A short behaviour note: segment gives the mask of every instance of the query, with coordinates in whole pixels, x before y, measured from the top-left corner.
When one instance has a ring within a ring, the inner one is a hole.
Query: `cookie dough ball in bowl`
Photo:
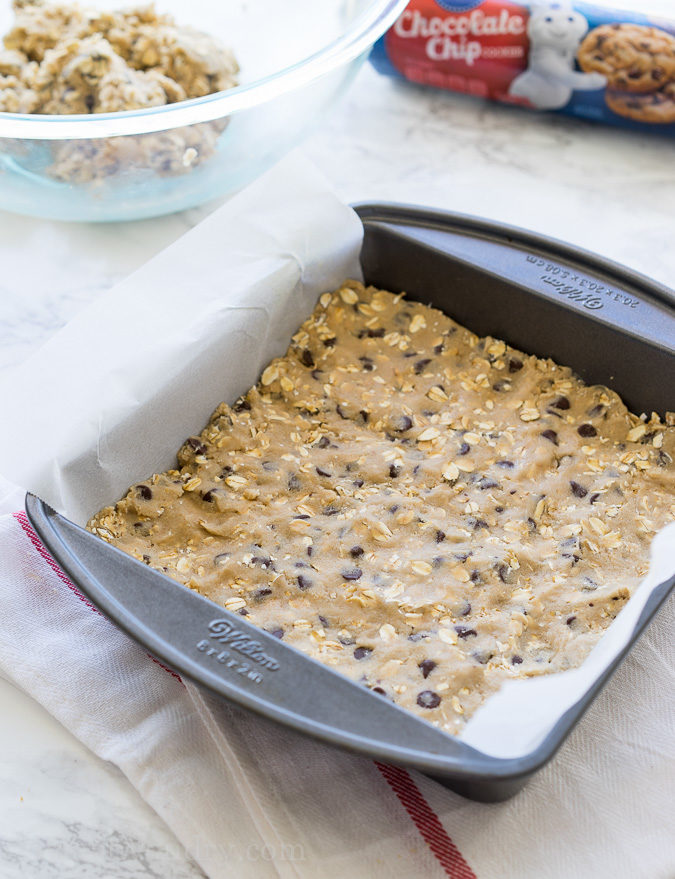
[[[23,0],[14,12],[0,8],[0,33],[5,34],[5,52],[0,54],[0,162],[3,172],[0,208],[62,220],[128,220],[174,212],[234,192],[256,177],[309,134],[350,83],[374,43],[402,11],[406,0],[329,0],[319,5],[310,0],[292,0],[280,5],[258,0],[236,5],[194,0],[188,7],[177,0],[158,0],[156,8],[114,9],[115,0],[86,0],[87,8],[55,0],[51,3]]]

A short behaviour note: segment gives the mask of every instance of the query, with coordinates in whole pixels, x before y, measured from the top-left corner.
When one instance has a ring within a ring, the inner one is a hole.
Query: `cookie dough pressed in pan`
[[[454,734],[479,705],[507,679],[556,672],[579,665],[647,572],[650,539],[675,516],[675,431],[656,416],[637,418],[608,388],[585,386],[567,367],[514,350],[496,338],[479,338],[439,311],[354,281],[321,297],[314,312],[293,337],[288,353],[266,367],[257,386],[231,406],[220,404],[205,429],[182,445],[176,468],[133,486],[124,499],[94,516],[87,527],[97,535],[357,681]]]

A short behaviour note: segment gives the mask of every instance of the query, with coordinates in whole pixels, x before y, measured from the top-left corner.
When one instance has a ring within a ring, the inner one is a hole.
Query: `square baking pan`
[[[488,802],[502,801],[516,793],[556,752],[675,585],[675,576],[655,587],[636,624],[628,644],[530,754],[515,758],[498,758],[483,753],[287,645],[245,620],[137,561],[65,519],[30,493],[25,500],[29,518],[51,553],[74,582],[110,619],[170,667],[216,694],[323,741],[371,757],[417,769],[468,798]],[[588,384],[605,384],[619,393],[633,412],[675,411],[675,293],[620,266],[568,245],[514,228],[450,213],[388,204],[365,204],[355,207],[365,228],[361,260],[365,281],[437,307],[478,334],[495,336],[522,350],[568,365]]]

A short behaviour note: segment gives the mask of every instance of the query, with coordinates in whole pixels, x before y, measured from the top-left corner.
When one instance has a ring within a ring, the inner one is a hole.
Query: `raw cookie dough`
[[[647,572],[649,540],[675,515],[674,431],[656,417],[637,419],[607,387],[586,387],[568,368],[516,351],[494,338],[479,338],[439,311],[354,281],[322,296],[314,312],[294,336],[287,354],[267,366],[258,385],[232,406],[222,403],[200,435],[189,438],[178,453],[178,467],[133,486],[124,499],[94,515],[88,526],[93,533],[453,734],[477,708],[506,679],[551,673],[579,665]]]
[[[209,35],[188,27],[178,26],[170,16],[157,14],[152,6],[123,11],[103,12],[69,4],[51,4],[36,0],[28,3],[15,0],[16,21],[4,40],[5,50],[0,52],[0,111],[59,115],[115,112],[165,105],[231,88],[237,84],[238,65],[232,53]],[[54,143],[51,175],[67,182],[87,182],[136,168],[164,173],[183,173],[211,156],[226,119],[169,131],[132,137]]]
[[[598,27],[589,32],[581,44],[577,54],[580,66],[586,72],[598,72],[607,77],[609,87],[626,92],[643,93],[656,91],[675,77],[675,37],[662,29],[640,25],[615,23]]]

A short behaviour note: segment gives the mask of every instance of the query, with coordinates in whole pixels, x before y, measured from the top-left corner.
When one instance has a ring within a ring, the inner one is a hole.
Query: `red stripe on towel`
[[[25,512],[21,511],[13,514],[13,516],[19,524],[35,549],[62,582],[89,608],[98,614],[101,612],[84,596],[64,573],[51,556],[40,540],[30,523]],[[154,662],[166,671],[177,680],[182,683],[180,676],[152,655],[146,654]]]
[[[439,818],[429,805],[407,771],[401,768],[375,761],[375,765],[384,777],[411,818],[420,834],[450,879],[478,879],[469,866],[443,826]]]
[[[376,766],[392,789],[411,818],[420,834],[450,879],[478,879],[446,831],[438,817],[424,798],[407,771],[401,768],[375,761]],[[58,577],[73,593],[91,609],[100,613],[94,605],[85,597],[62,571],[41,542],[28,520],[25,512],[16,512],[14,516],[35,549]],[[149,658],[182,683],[180,676],[148,653]]]

